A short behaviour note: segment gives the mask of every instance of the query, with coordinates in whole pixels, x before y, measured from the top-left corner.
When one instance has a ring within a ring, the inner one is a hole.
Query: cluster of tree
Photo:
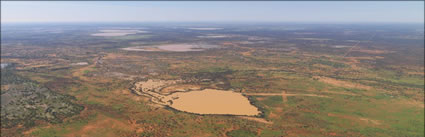
[[[7,85],[8,88],[2,89],[1,93],[1,100],[2,98],[1,107],[1,128],[8,128],[13,127],[17,125],[24,125],[25,127],[29,127],[34,126],[34,122],[38,120],[45,121],[52,123],[61,122],[63,118],[71,116],[77,114],[85,108],[80,105],[73,103],[74,97],[57,93],[46,88],[42,85],[23,77],[17,74],[12,70],[8,70],[6,71],[2,70],[1,73],[2,74],[1,81],[2,86]]]

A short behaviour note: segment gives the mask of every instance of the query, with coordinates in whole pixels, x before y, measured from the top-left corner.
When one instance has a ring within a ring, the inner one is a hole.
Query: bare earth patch
[[[334,85],[339,87],[354,88],[369,90],[373,88],[372,87],[363,85],[361,84],[349,82],[344,81],[326,77],[314,77],[319,79],[319,81],[329,84]]]
[[[171,93],[177,91],[186,92],[184,91],[199,90],[201,89],[201,86],[196,85],[184,84],[176,84],[178,85],[173,85],[165,87],[160,90],[160,92],[164,94]]]
[[[392,53],[395,51],[380,50],[376,50],[362,49],[357,49],[355,50],[351,50],[354,52],[355,51],[364,53],[373,54],[383,54],[388,53]]]
[[[273,124],[273,122],[265,120],[266,119],[254,117],[242,116],[237,116],[240,118],[254,121],[266,124]]]
[[[367,118],[361,117],[356,117],[347,115],[343,115],[331,113],[328,113],[328,116],[332,117],[336,117],[340,118],[347,119],[355,121],[359,121],[367,123],[365,124],[381,125],[381,122],[380,121]]]

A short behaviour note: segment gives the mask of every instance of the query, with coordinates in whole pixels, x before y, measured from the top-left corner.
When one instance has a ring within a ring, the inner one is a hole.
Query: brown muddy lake
[[[172,90],[170,94],[162,94],[160,91],[166,87],[180,85],[178,84],[184,81],[180,80],[154,80],[150,79],[145,81],[136,82],[134,87],[132,89],[136,94],[145,96],[150,98],[151,101],[156,104],[170,107],[177,110],[190,113],[201,114],[233,115],[254,116],[261,114],[261,112],[256,106],[252,105],[249,99],[241,93],[229,90],[209,89],[200,89],[172,92]],[[178,89],[173,90],[177,91]]]
[[[256,107],[252,105],[248,99],[240,93],[235,92],[231,91],[218,90],[214,89],[206,89],[198,91],[182,92],[177,92],[166,97],[172,101],[168,106],[181,111],[199,114],[211,114],[234,115],[241,115],[252,116],[259,115],[260,111]]]

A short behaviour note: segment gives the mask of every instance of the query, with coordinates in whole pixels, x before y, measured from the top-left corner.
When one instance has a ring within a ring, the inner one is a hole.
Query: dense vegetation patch
[[[233,130],[227,133],[228,136],[233,137],[256,137],[256,134],[253,132],[247,130],[239,129],[237,130]]]
[[[30,127],[34,125],[37,120],[47,121],[53,123],[61,122],[63,118],[71,116],[77,114],[84,109],[83,107],[71,101],[76,99],[71,96],[64,95],[54,92],[35,82],[21,76],[17,74],[12,70],[3,70],[2,68],[1,75],[2,88],[1,95],[1,128],[7,128],[22,124],[26,127]]]

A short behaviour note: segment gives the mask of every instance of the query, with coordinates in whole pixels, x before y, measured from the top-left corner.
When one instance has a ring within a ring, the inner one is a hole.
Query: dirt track
[[[254,117],[244,116],[237,116],[240,118],[254,121],[266,124],[273,124],[273,122],[265,120],[266,119]]]
[[[254,96],[282,96],[284,102],[288,101],[287,100],[287,97],[290,96],[307,96],[316,97],[331,98],[328,96],[323,95],[309,94],[287,94],[285,91],[281,93],[245,93],[245,95]]]

